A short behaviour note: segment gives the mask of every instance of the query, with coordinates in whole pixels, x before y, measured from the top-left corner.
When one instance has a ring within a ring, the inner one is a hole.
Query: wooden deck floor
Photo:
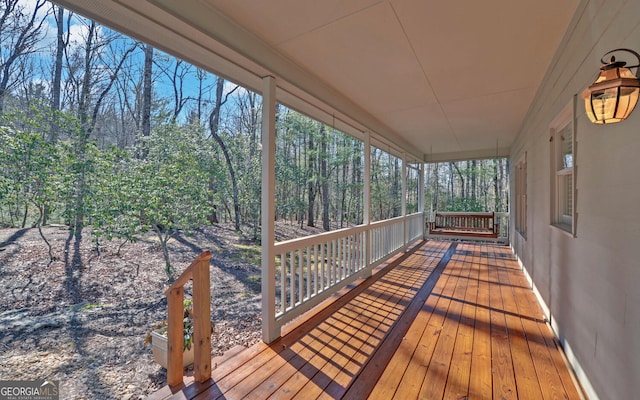
[[[306,399],[504,399],[581,399],[580,395],[536,300],[508,247],[496,245],[455,243],[431,241],[422,244],[302,323],[271,345],[258,344],[215,366],[212,379],[204,384],[190,384],[181,390],[163,388],[151,398],[242,399]]]

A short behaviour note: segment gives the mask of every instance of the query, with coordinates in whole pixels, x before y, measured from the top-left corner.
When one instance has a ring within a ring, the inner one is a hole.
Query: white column
[[[406,153],[402,153],[402,161],[401,184],[401,213],[404,218],[403,223],[404,227],[403,244],[404,242],[405,251],[407,250],[408,238],[407,229],[408,231],[408,226],[406,218],[407,212],[407,206],[406,202],[407,192],[407,164]]]
[[[371,150],[370,135],[367,131],[365,134],[364,149],[364,158],[363,191],[363,223],[369,226],[370,222],[370,193],[371,185],[370,187],[371,171]]]
[[[425,184],[424,180],[425,178],[424,163],[420,163],[419,165],[418,194],[418,212],[424,212],[425,205],[424,198],[424,188]]]
[[[407,211],[406,207],[407,187],[407,166],[406,153],[402,153],[402,160],[401,183],[401,189],[402,193],[401,204],[401,210],[402,216],[406,216]]]
[[[363,189],[363,224],[370,225],[370,200],[371,156],[371,149],[370,136],[369,132],[365,132],[364,151]],[[371,266],[371,249],[372,237],[371,232],[368,228],[365,233],[365,267]]]
[[[418,212],[422,213],[423,217],[422,219],[423,239],[426,237],[426,226],[427,220],[426,216],[424,212],[425,205],[424,198],[425,175],[424,170],[425,166],[424,162],[419,164],[418,195]]]
[[[274,252],[275,236],[275,123],[276,97],[276,79],[271,76],[263,77],[262,133],[262,214],[261,219],[262,227],[261,231],[262,251],[261,273],[262,297],[262,338],[264,342],[269,343],[280,337],[280,330],[275,321],[275,256]]]

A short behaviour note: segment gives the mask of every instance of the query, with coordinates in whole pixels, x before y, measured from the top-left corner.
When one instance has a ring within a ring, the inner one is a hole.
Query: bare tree
[[[69,40],[70,32],[68,28],[65,33],[64,18],[64,8],[57,6],[52,6],[56,22],[57,30],[56,39],[56,49],[51,92],[51,110],[54,112],[59,111],[61,106],[61,90],[63,63],[63,59]],[[51,122],[51,141],[53,142],[57,141],[59,134],[59,127],[56,123],[56,118],[53,118]],[[68,18],[67,22],[69,25],[70,21]]]
[[[40,13],[41,9],[47,4],[45,0],[37,0],[31,13],[25,13],[25,6],[20,4],[20,0],[2,0],[0,13],[0,115],[4,113],[5,98],[10,88],[17,83],[14,79],[21,59],[35,51],[37,43],[42,38],[45,19],[48,13]]]
[[[226,94],[223,100],[224,86],[224,79],[219,77],[216,84],[216,103],[209,116],[209,125],[211,138],[213,138],[220,147],[223,153],[229,173],[232,185],[232,189],[234,206],[234,226],[236,231],[241,231],[240,220],[240,208],[238,194],[238,188],[235,171],[228,148],[218,133],[220,121],[220,115],[222,106],[228,101],[229,96],[239,88],[238,86]]]
[[[79,169],[77,173],[75,195],[75,227],[74,231],[77,237],[80,237],[84,222],[84,202],[86,187],[86,152],[88,141],[95,128],[100,110],[104,101],[126,60],[133,51],[138,47],[137,43],[131,44],[127,49],[119,51],[113,47],[110,51],[101,52],[100,50],[112,44],[118,36],[100,38],[98,34],[98,27],[95,21],[89,21],[87,28],[87,37],[85,38],[82,67],[83,71],[82,78],[70,76],[76,83],[78,98],[78,118],[80,122],[80,133],[76,145],[76,156],[79,162]],[[115,60],[102,60],[103,54],[120,58]],[[100,65],[103,74],[98,73],[98,65]],[[115,61],[115,68],[108,68]]]
[[[163,57],[160,59],[156,60],[156,65],[159,69],[160,73],[166,77],[170,81],[172,90],[171,99],[173,106],[170,117],[171,121],[176,121],[182,111],[189,101],[194,99],[184,95],[184,83],[191,72],[192,66],[182,60],[171,58]]]

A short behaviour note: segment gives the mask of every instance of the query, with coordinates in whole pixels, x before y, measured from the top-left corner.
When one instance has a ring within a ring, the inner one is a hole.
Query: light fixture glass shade
[[[585,101],[585,109],[588,117],[592,123],[599,124],[617,123],[626,119],[631,113],[637,104],[640,93],[640,83],[638,80],[628,68],[623,67],[624,63],[614,63],[616,62],[604,66],[595,82],[582,94]]]

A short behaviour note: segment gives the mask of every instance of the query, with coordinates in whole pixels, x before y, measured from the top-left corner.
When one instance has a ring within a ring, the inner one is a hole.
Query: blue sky
[[[42,62],[39,68],[40,79],[35,79],[46,87],[50,84],[53,55],[56,45],[56,37],[57,29],[54,15],[50,11],[51,3],[47,3],[39,12],[43,13],[50,12],[45,22],[43,37],[38,48]],[[88,34],[88,26],[84,20],[75,15],[71,20],[69,29],[70,35],[69,49],[81,50]],[[159,65],[154,65],[154,91],[158,96],[173,98],[173,88],[169,78],[161,73]],[[197,97],[198,81],[196,77],[195,68],[191,68],[183,83],[184,97]],[[20,0],[20,5],[25,7],[24,13],[32,13],[38,0]],[[141,51],[137,51],[131,59],[132,66],[138,64],[136,69],[141,70],[144,58]],[[212,88],[215,84],[216,76],[212,74],[208,74],[203,85]],[[111,29],[99,26],[97,35],[104,36],[113,34]],[[132,44],[131,39],[119,42],[120,51]],[[174,57],[156,50],[156,60],[160,57],[175,59]],[[117,55],[113,51],[104,54],[105,58],[118,59]],[[236,86],[229,82],[225,82],[225,93],[231,90]],[[65,12],[65,27],[67,15]],[[234,93],[239,94],[240,90]]]

